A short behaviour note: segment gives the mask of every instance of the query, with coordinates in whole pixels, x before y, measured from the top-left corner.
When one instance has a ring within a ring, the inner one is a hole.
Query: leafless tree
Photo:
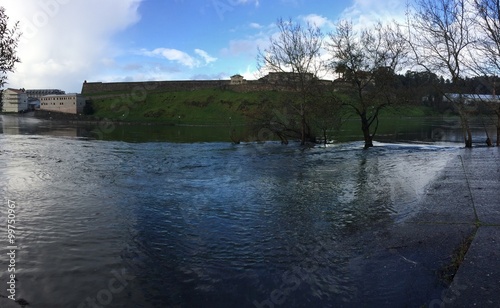
[[[348,114],[342,105],[342,101],[338,99],[335,94],[335,89],[333,83],[328,84],[322,83],[317,86],[315,90],[315,96],[317,99],[313,109],[311,111],[311,121],[318,136],[323,140],[323,144],[326,145],[328,141],[333,139],[333,135],[338,132],[344,122],[348,117]]]
[[[482,74],[496,76],[500,75],[500,0],[474,0],[474,7],[477,13],[476,25],[483,35],[479,37],[476,50],[480,57],[472,57],[472,59],[476,59],[474,67]],[[496,117],[495,125],[497,132],[496,145],[500,147],[500,104],[497,102],[486,102],[486,104]],[[488,83],[487,85],[491,90],[491,95],[496,95],[495,87],[497,86],[497,78],[488,78],[484,80]]]
[[[451,79],[452,84],[458,85],[460,79],[464,77],[464,71],[469,67],[470,53],[476,39],[474,35],[474,21],[470,0],[418,0],[413,8],[408,10],[408,21],[409,41],[416,64],[424,68],[430,73],[442,73],[448,75]],[[472,147],[472,136],[469,124],[469,111],[465,108],[462,89],[458,87],[454,89],[461,99],[454,104],[460,116],[466,147]],[[448,96],[449,101],[453,99]]]
[[[321,66],[320,55],[323,43],[323,35],[319,28],[309,24],[305,27],[298,23],[288,20],[278,19],[277,24],[279,32],[277,36],[270,38],[269,46],[263,50],[259,50],[257,59],[260,72],[270,72],[288,74],[288,78],[279,82],[280,87],[284,86],[286,91],[293,93],[289,98],[290,114],[296,114],[299,119],[300,138],[303,145],[311,136],[310,124],[308,118],[308,113],[314,104],[315,97],[313,89],[315,84],[318,80],[317,76]],[[294,130],[290,127],[285,125],[285,130]],[[284,123],[290,123],[295,122],[288,119]]]
[[[364,138],[364,148],[367,149],[373,146],[373,140],[378,127],[380,111],[384,108],[399,102],[396,94],[397,84],[395,73],[400,67],[406,58],[408,50],[405,39],[399,25],[384,25],[379,23],[373,27],[356,32],[352,23],[348,21],[339,21],[336,26],[336,30],[329,35],[330,40],[326,47],[332,58],[330,65],[332,71],[343,76],[336,81],[338,96],[345,106],[350,106],[359,117]]]
[[[20,60],[16,54],[16,50],[21,33],[18,31],[19,25],[17,21],[10,29],[8,24],[9,18],[5,12],[5,8],[0,7],[0,89],[5,85],[7,78],[7,73],[12,72],[16,63],[20,62]]]
[[[7,78],[7,73],[12,72],[16,63],[20,62],[19,58],[16,55],[16,50],[21,33],[18,32],[19,24],[17,21],[10,29],[8,23],[9,18],[5,12],[5,8],[0,6],[0,112],[3,108],[3,89],[2,89],[6,82]]]
[[[477,12],[478,19],[476,19],[476,24],[482,32],[483,36],[478,38],[477,47],[481,57],[482,62],[476,61],[475,64],[484,64],[480,67],[486,74],[498,74],[500,71],[500,0],[474,0],[474,7]]]

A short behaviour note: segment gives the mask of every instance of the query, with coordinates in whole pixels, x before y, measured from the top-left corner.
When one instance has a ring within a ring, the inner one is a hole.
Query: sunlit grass
[[[249,124],[250,120],[248,115],[253,113],[266,104],[278,104],[287,98],[287,93],[275,91],[258,91],[245,93],[219,89],[203,89],[192,91],[172,91],[158,92],[152,91],[143,97],[134,98],[133,94],[122,92],[92,94],[88,97],[93,101],[96,117],[121,121],[192,125],[240,125]],[[383,109],[380,114],[380,125],[384,125],[383,123],[385,118],[433,116],[438,115],[432,108],[421,106],[400,106]],[[350,119],[356,119],[357,115],[351,114]]]
[[[114,93],[110,95],[97,94],[89,97],[93,102],[96,117],[136,122],[158,122],[174,124],[203,124],[208,125],[245,124],[249,121],[245,115],[248,111],[253,110],[266,101],[280,99],[281,94],[273,91],[253,92],[243,93],[225,90],[213,89],[192,91],[173,91],[157,93],[149,93],[144,100],[134,100],[126,93]]]

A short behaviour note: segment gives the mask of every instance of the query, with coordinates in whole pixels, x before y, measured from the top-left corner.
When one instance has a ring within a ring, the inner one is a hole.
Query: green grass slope
[[[248,122],[245,114],[257,108],[266,102],[279,100],[283,94],[273,91],[241,93],[228,90],[212,89],[204,89],[206,90],[186,91],[153,92],[148,93],[142,97],[124,93],[102,93],[87,96],[92,102],[96,117],[122,121],[176,124],[209,125],[244,124]]]
[[[152,91],[140,93],[125,93],[114,92],[100,93],[86,96],[93,102],[94,117],[118,121],[144,123],[161,123],[175,125],[240,125],[249,124],[251,120],[248,115],[258,113],[257,111],[266,105],[279,106],[281,102],[290,97],[290,93],[274,91],[239,92],[219,89],[204,89],[192,91]],[[400,106],[395,108],[391,107],[383,110],[380,115],[381,119],[388,118],[436,116],[436,112],[432,108],[421,106]],[[356,118],[356,114],[351,114],[351,118]],[[348,108],[348,113],[354,111]]]

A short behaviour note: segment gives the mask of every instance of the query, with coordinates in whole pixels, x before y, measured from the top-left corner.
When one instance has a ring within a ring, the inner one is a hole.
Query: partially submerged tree
[[[460,118],[466,147],[472,147],[472,135],[469,123],[470,110],[464,105],[465,98],[463,97],[464,91],[459,82],[468,66],[471,54],[470,49],[475,42],[472,13],[470,9],[470,1],[466,0],[418,0],[414,9],[408,12],[408,21],[409,41],[416,64],[431,73],[442,73],[448,75],[451,79],[451,84],[455,85],[454,92],[459,96],[451,96],[446,93],[442,93],[448,100],[453,101]]]
[[[335,94],[333,83],[328,84],[322,83],[315,88],[315,96],[317,99],[311,112],[311,120],[313,128],[318,134],[324,145],[326,145],[329,141],[333,139],[333,134],[339,131],[344,121],[348,116],[341,102]]]
[[[314,90],[315,86],[319,81],[317,77],[318,73],[321,68],[320,54],[323,42],[323,35],[318,28],[309,24],[305,27],[290,20],[278,19],[277,24],[279,31],[278,35],[270,38],[269,46],[265,49],[258,52],[258,62],[259,70],[264,73],[279,73],[287,78],[283,78],[277,82],[281,90],[288,91],[290,94],[285,103],[288,107],[288,115],[299,118],[297,122],[290,118],[284,119],[280,119],[279,126],[281,129],[276,132],[286,138],[287,134],[296,130],[291,124],[298,124],[298,128],[302,145],[308,140],[314,139],[310,125],[309,113],[312,108],[317,97]]]
[[[500,0],[474,0],[474,6],[477,12],[478,17],[476,20],[476,25],[482,34],[477,41],[476,49],[480,56],[472,59],[481,59],[474,61],[475,65],[480,74],[497,76],[500,75]],[[498,99],[485,103],[496,117],[495,125],[497,130],[496,145],[500,147],[500,104]],[[485,83],[490,90],[490,94],[496,96],[495,89],[498,83],[498,78],[484,78]]]
[[[407,52],[406,41],[401,30],[398,26],[385,26],[380,23],[371,28],[356,32],[351,22],[341,20],[336,27],[336,31],[330,33],[330,42],[326,45],[332,57],[330,69],[342,77],[336,80],[338,97],[344,105],[351,107],[360,120],[364,139],[364,148],[367,149],[373,146],[373,140],[378,128],[379,116],[382,109],[399,102],[397,94],[398,88],[398,80],[395,73],[406,58]]]

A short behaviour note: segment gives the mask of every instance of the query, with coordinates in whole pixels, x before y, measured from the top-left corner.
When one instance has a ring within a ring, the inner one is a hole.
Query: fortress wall
[[[275,82],[269,82],[262,80],[250,80],[240,84],[233,84],[228,80],[190,80],[186,81],[162,81],[140,82],[114,82],[110,83],[94,82],[85,82],[82,87],[82,95],[90,95],[94,94],[113,95],[113,93],[125,93],[123,92],[137,93],[137,91],[159,92],[176,91],[191,91],[205,89],[226,89],[243,93],[248,92],[271,91],[285,91],[291,89],[284,84],[280,84]]]
[[[195,80],[191,81],[162,81],[140,82],[114,82],[110,83],[94,82],[85,82],[82,87],[82,95],[88,95],[101,93],[102,94],[116,92],[132,92],[145,90],[150,91],[190,91],[203,89],[220,88],[229,86],[230,82],[229,80],[206,80],[200,81]]]
[[[269,91],[276,90],[276,86],[268,83],[267,82],[257,81],[247,81],[246,83],[235,85],[231,85],[227,88],[233,91],[243,93],[250,92]]]

